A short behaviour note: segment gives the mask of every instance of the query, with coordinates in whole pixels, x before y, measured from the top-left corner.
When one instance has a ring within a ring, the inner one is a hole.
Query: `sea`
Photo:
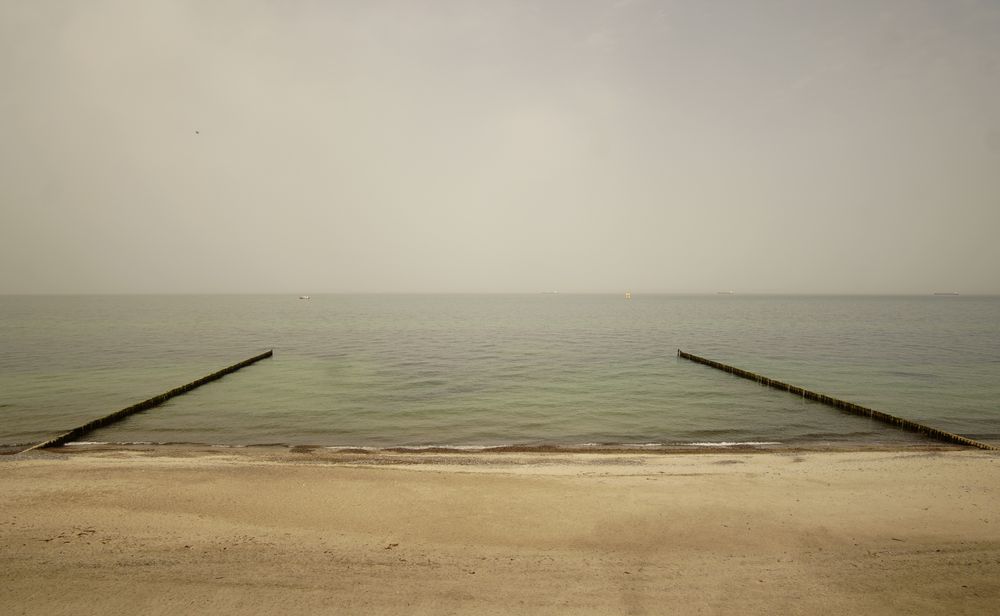
[[[0,448],[15,451],[270,349],[275,355],[149,410],[87,434],[83,443],[185,443],[224,446],[274,445],[343,448],[543,448],[908,447],[931,443],[923,437],[752,382],[676,356],[679,349],[812,390],[986,442],[1000,445],[1000,296],[871,296],[649,295],[539,293],[514,295],[311,295],[190,295],[0,296]]]

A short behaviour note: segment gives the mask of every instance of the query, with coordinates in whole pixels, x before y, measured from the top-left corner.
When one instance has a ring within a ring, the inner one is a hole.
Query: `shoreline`
[[[937,448],[877,451],[560,452],[334,452],[312,448],[145,447],[66,448],[0,458],[0,487],[6,497],[0,518],[0,607],[5,613],[128,614],[329,611],[399,614],[526,613],[663,613],[764,614],[772,613],[987,614],[1000,600],[1000,456],[992,452]]]
[[[776,441],[661,443],[510,444],[504,445],[413,445],[367,446],[272,443],[238,444],[218,444],[195,442],[128,442],[72,441],[60,446],[42,450],[52,453],[76,453],[92,451],[118,450],[167,451],[185,449],[196,451],[209,451],[224,450],[314,452],[357,454],[403,453],[413,454],[426,453],[454,454],[527,453],[574,453],[615,454],[646,453],[663,455],[680,454],[818,452],[962,451],[971,450],[968,446],[939,442],[929,439],[917,439],[910,441],[798,441],[782,442]],[[34,444],[0,445],[0,457],[25,454]]]

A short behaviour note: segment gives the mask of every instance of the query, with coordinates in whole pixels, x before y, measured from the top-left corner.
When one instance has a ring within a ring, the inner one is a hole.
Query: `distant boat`
[[[937,296],[957,296],[960,294],[957,292],[952,291],[954,292],[935,292],[934,295]]]
[[[302,295],[297,299],[303,300],[307,300],[311,299],[310,296],[306,295]]]

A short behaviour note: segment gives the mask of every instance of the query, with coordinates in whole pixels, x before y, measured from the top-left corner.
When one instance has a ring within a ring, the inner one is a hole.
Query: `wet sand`
[[[632,614],[985,614],[1000,602],[1000,456],[989,452],[945,450],[663,454],[633,453],[333,453],[326,450],[158,448],[64,450],[0,457],[0,614],[353,613],[426,614],[511,613]]]

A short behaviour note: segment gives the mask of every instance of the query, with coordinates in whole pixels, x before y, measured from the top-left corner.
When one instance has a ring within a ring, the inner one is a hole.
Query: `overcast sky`
[[[716,292],[865,293],[1000,292],[1000,1],[566,1],[162,1],[0,2],[0,293],[343,292]]]

